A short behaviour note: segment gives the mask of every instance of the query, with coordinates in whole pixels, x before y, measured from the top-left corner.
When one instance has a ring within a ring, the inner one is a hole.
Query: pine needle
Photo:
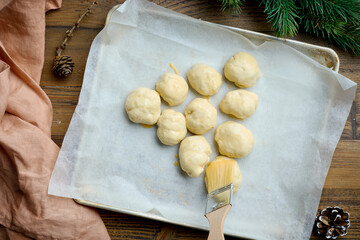
[[[298,27],[297,19],[299,18],[298,13],[299,9],[296,5],[294,0],[262,0],[260,5],[265,5],[265,9],[264,11],[267,15],[267,20],[271,23],[276,35],[279,37],[284,38],[288,36],[294,36],[297,34],[299,26]]]
[[[292,37],[296,35],[300,26],[307,32],[323,38],[338,45],[346,51],[349,50],[356,54],[360,54],[360,0],[261,0],[259,4],[265,6],[264,12],[267,14],[267,19],[271,24],[276,35],[281,38]],[[223,11],[239,12],[243,3],[246,0],[217,0],[221,2]]]
[[[356,54],[360,54],[360,0],[304,0],[299,2],[299,6],[302,8],[300,24],[305,31],[328,40],[338,45],[345,50],[350,50]]]
[[[242,3],[246,0],[218,0],[218,2],[221,2],[221,10],[225,12],[239,13],[241,10],[241,6],[244,4]]]

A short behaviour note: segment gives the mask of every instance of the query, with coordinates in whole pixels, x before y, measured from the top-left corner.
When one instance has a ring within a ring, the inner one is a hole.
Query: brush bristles
[[[208,193],[214,192],[213,191],[233,183],[234,179],[234,169],[237,165],[236,160],[232,159],[220,156],[222,157],[217,157],[214,161],[210,163],[206,169],[205,177],[205,181],[207,188]]]

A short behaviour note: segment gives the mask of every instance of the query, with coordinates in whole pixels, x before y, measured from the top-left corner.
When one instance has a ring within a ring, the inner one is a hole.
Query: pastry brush
[[[209,222],[210,227],[209,233],[208,240],[224,240],[223,227],[224,222],[227,214],[231,207],[231,201],[234,188],[233,184],[234,178],[234,169],[237,165],[236,161],[232,159],[231,160],[225,159],[219,159],[210,163],[206,169],[205,178],[205,182],[207,187],[208,193],[205,215]]]

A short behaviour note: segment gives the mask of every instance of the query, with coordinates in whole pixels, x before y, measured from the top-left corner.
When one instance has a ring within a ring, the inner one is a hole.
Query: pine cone
[[[319,216],[318,215],[315,221],[315,227],[317,234],[325,236],[326,239],[335,239],[339,236],[343,236],[347,235],[347,230],[350,226],[349,214],[348,212],[344,212],[341,208],[337,207],[326,207],[328,208],[322,210]]]
[[[55,59],[54,65],[53,67],[53,71],[57,76],[61,77],[65,77],[69,76],[72,72],[74,67],[74,64],[70,56],[57,56]]]

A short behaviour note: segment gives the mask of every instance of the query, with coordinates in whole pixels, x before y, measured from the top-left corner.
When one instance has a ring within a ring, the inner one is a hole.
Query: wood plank
[[[65,134],[69,125],[74,111],[77,104],[80,91],[81,87],[72,87],[50,86],[44,86],[42,87],[48,96],[49,96],[53,106],[53,112],[52,133],[52,137],[59,146],[61,146],[62,141]]]
[[[123,214],[108,211],[104,210],[98,210],[108,230],[110,236],[112,240],[142,239],[146,240],[147,239],[155,239],[155,236],[161,231],[162,223],[160,222]]]
[[[50,98],[53,104],[54,114],[52,129],[52,139],[60,146],[77,103],[82,83],[83,75],[89,50],[93,39],[103,27],[107,13],[114,5],[124,2],[121,0],[99,1],[99,5],[94,8],[95,13],[84,19],[63,53],[72,57],[76,65],[74,72],[68,79],[62,80],[55,77],[51,71],[56,47],[60,44],[65,35],[65,31],[71,27],[80,15],[88,6],[91,1],[78,0],[78,1],[63,0],[63,7],[59,10],[50,12],[46,15],[47,25],[46,31],[45,62],[41,81],[41,85]],[[325,184],[319,208],[338,205],[350,212],[352,225],[349,231],[349,235],[342,239],[360,239],[360,185],[360,163],[359,159],[360,141],[351,141],[360,138],[360,90],[358,89],[352,110],[347,121],[340,141],[334,154],[333,160]],[[271,26],[267,21],[263,12],[263,7],[258,7],[258,1],[247,1],[240,15],[220,12],[219,2],[204,0],[154,0],[154,2],[162,6],[193,17],[212,22],[272,34]],[[112,239],[188,239],[192,240],[199,239],[206,239],[206,232],[145,219],[107,211],[99,210]],[[345,52],[333,45],[319,38],[301,33],[293,39],[332,48],[338,53],[340,60],[340,73],[360,84],[360,58]],[[311,239],[320,239],[312,235]],[[236,238],[226,238],[231,240]]]
[[[89,0],[86,1],[82,0],[72,1],[68,0],[66,1],[64,0],[60,9],[53,11],[49,11],[46,15],[46,26],[49,27],[56,26],[67,27],[71,27],[78,19],[81,14],[86,11],[86,10],[93,1]],[[92,8],[92,14],[91,14],[83,19],[80,24],[80,28],[103,28],[104,24],[108,11],[114,6],[124,2],[124,0],[119,0],[103,1],[99,0],[97,5]]]
[[[340,141],[335,151],[329,172],[325,183],[324,188],[333,189],[360,189],[360,141]],[[360,194],[358,198],[360,201]]]
[[[354,189],[356,190],[350,189],[345,190],[343,189],[323,189],[321,201],[319,207],[319,211],[329,206],[338,206],[342,208],[346,211],[350,213],[350,217],[351,225],[348,232],[349,232],[347,236],[339,239],[351,239],[356,240],[360,239],[360,197],[359,199],[360,193],[360,189]],[[314,234],[310,239],[325,239],[323,238],[317,237],[316,238]]]
[[[341,136],[341,140],[352,140],[354,137],[353,123],[352,118],[353,112],[350,112],[346,122],[345,126],[343,130],[343,132]],[[355,105],[355,103],[353,103],[353,106],[352,109]]]
[[[81,28],[76,31],[73,36],[69,42],[69,44],[63,52],[63,55],[67,55],[72,58],[75,65],[73,73],[67,78],[63,79],[55,76],[52,71],[55,56],[55,52],[56,48],[60,45],[64,37],[66,30],[68,30],[68,27],[49,27],[46,31],[46,48],[45,55],[44,68],[42,73],[40,85],[43,86],[54,86],[58,87],[63,86],[68,87],[72,86],[81,87],[88,54],[93,40],[100,30],[101,29],[85,29]]]
[[[355,106],[352,113],[352,121],[354,124],[353,128],[355,139],[360,139],[360,92],[359,87],[358,87],[355,100]],[[359,77],[360,75],[360,74],[358,75]]]

